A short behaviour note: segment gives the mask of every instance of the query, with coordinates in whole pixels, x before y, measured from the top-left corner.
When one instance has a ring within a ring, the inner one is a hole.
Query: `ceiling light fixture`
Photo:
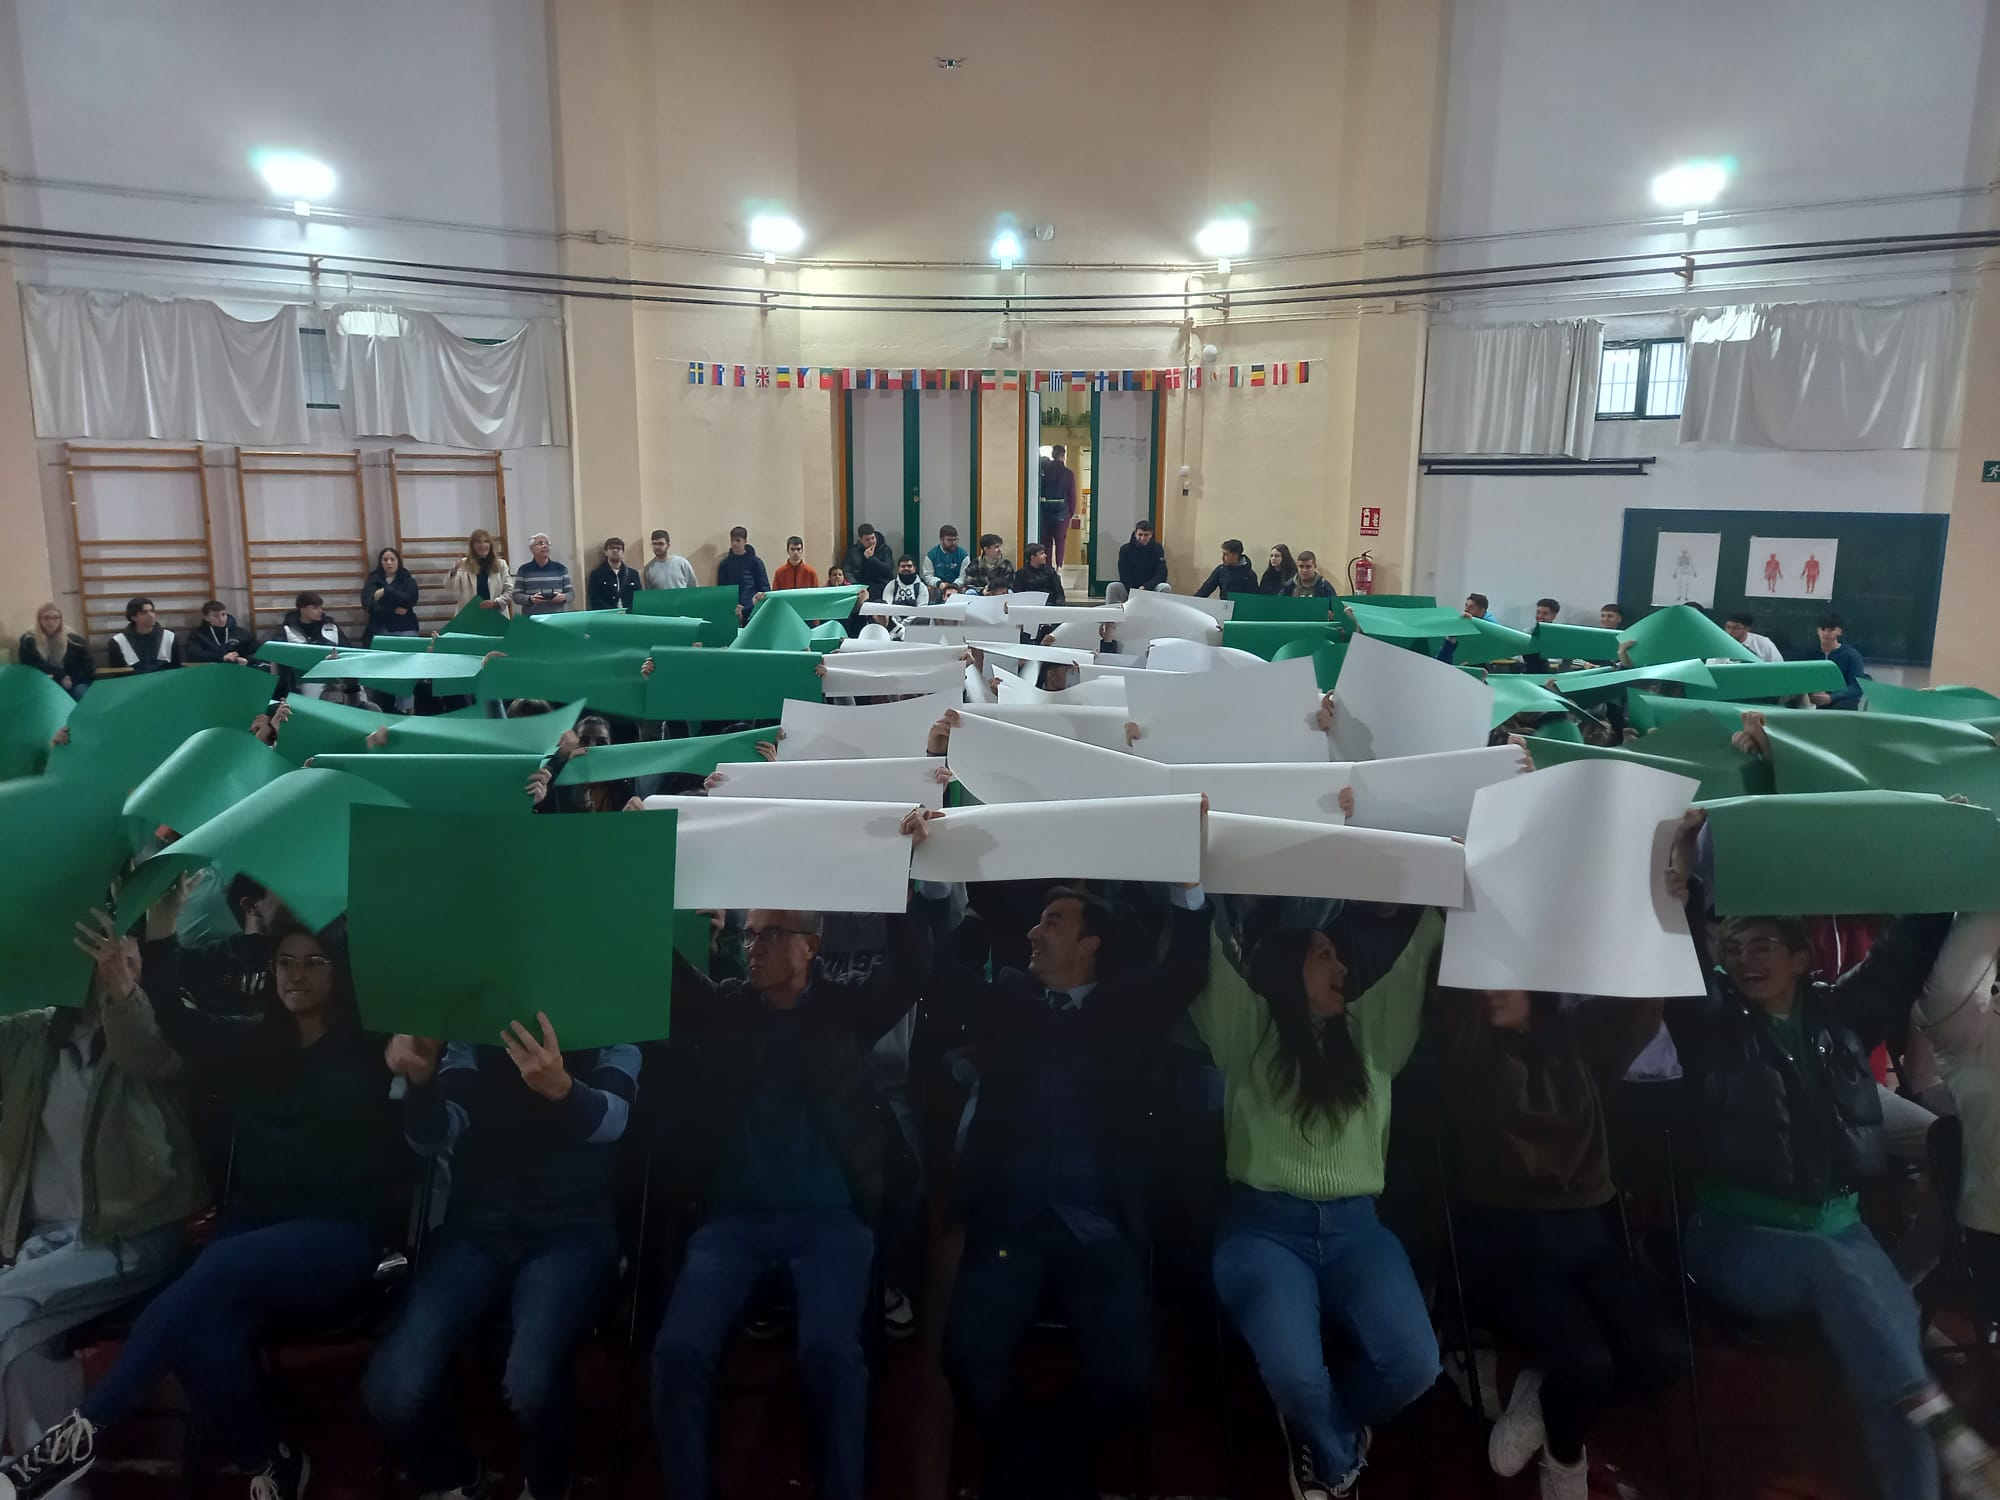
[[[1663,207],[1682,210],[1698,209],[1714,202],[1734,171],[1735,161],[1726,159],[1686,161],[1656,175],[1651,182],[1652,197]]]
[[[996,235],[991,245],[989,253],[1000,265],[1002,270],[1011,270],[1022,254],[1022,245],[1018,234],[1011,228],[1002,228]]]
[[[796,251],[803,243],[804,231],[796,221],[785,215],[773,214],[758,214],[751,219],[748,228],[749,242],[752,249],[763,253],[765,264],[774,264],[778,255]]]
[[[337,179],[332,167],[317,159],[296,151],[260,148],[251,153],[250,162],[275,197],[296,204],[323,201],[332,195]]]
[[[1247,254],[1250,247],[1250,227],[1247,220],[1240,218],[1218,218],[1203,226],[1196,238],[1197,247],[1203,255],[1215,258],[1217,273],[1224,276],[1230,273],[1232,258]]]

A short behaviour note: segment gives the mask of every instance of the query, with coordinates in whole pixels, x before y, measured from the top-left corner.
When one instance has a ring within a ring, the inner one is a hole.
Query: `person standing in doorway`
[[[669,534],[665,529],[652,531],[650,540],[652,556],[642,571],[643,585],[646,589],[691,588],[697,587],[697,579],[691,563],[685,558],[673,553]]]
[[[1041,459],[1039,468],[1040,522],[1041,539],[1049,549],[1055,566],[1060,568],[1065,560],[1067,536],[1078,509],[1078,492],[1076,476],[1066,463],[1066,446],[1058,444],[1052,447],[1049,455]]]

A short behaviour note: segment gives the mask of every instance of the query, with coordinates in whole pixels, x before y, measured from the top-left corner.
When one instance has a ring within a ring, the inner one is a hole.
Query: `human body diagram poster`
[[[1718,532],[1694,533],[1663,532],[1658,536],[1651,604],[1658,607],[1685,603],[1711,609],[1714,604],[1721,536]]]
[[[1833,591],[1838,541],[1831,538],[1751,537],[1744,590],[1747,598],[1772,597],[1803,599],[1830,599]]]

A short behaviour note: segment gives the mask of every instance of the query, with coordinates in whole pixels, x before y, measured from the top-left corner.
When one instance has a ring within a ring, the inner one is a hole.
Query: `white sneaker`
[[[1950,1492],[1961,1500],[2000,1500],[2000,1459],[1978,1433],[1966,1426],[1948,1440],[1938,1445],[1940,1464],[1950,1481]]]
[[[1587,1451],[1579,1453],[1579,1459],[1572,1465],[1561,1465],[1545,1452],[1539,1465],[1538,1488],[1540,1500],[1589,1500],[1588,1460]]]
[[[883,1303],[884,1330],[888,1337],[899,1339],[906,1338],[915,1333],[917,1325],[915,1310],[908,1296],[899,1288],[885,1283]]]
[[[30,1449],[0,1465],[0,1500],[39,1500],[81,1477],[94,1465],[94,1426],[80,1413],[74,1413],[51,1428]]]
[[[1287,1455],[1287,1474],[1294,1500],[1333,1500],[1335,1492],[1331,1486],[1318,1475],[1314,1456],[1310,1444],[1302,1439],[1293,1440],[1281,1414],[1279,1421]]]
[[[1369,1452],[1372,1446],[1372,1429],[1365,1426],[1360,1429],[1357,1440],[1357,1461],[1351,1470],[1331,1487],[1330,1493],[1336,1500],[1354,1495],[1363,1470],[1367,1467]]]
[[[1518,1374],[1507,1406],[1490,1431],[1487,1449],[1490,1468],[1501,1477],[1511,1477],[1521,1472],[1547,1441],[1539,1395],[1543,1372],[1528,1367]]]

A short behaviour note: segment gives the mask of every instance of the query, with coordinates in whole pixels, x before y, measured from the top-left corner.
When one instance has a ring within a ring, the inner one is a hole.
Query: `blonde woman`
[[[492,534],[482,527],[470,533],[467,552],[453,567],[447,577],[446,586],[456,606],[461,608],[476,597],[484,609],[510,611],[512,582],[509,564],[499,555]]]
[[[94,677],[94,667],[87,642],[81,636],[66,630],[62,612],[53,602],[42,604],[37,613],[35,629],[20,636],[16,659],[19,663],[43,671],[74,697],[80,699]]]

